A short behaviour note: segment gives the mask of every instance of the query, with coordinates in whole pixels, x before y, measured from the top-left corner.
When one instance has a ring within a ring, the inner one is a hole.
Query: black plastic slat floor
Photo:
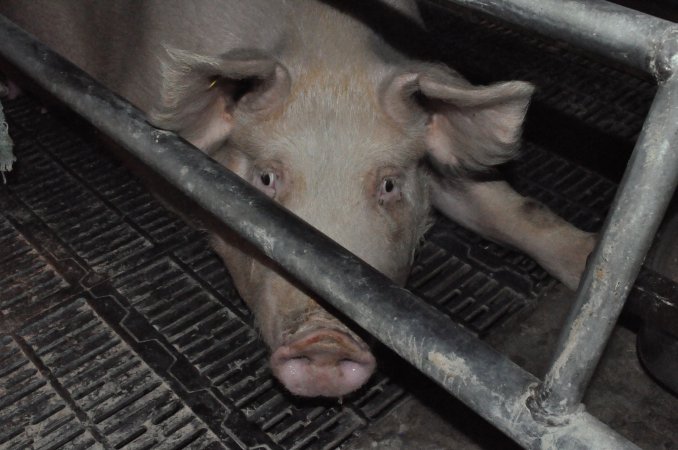
[[[58,108],[48,111],[28,95],[4,103],[19,162],[0,191],[0,449],[49,448],[337,448],[408,397],[408,386],[393,382],[386,367],[357,393],[339,402],[294,399],[274,380],[267,366],[267,352],[252,325],[252,318],[237,294],[220,260],[208,247],[206,235],[189,227],[152,197],[140,182],[103,150],[78,121],[60,119]],[[535,108],[548,108],[586,128],[599,142],[632,144],[654,92],[651,85],[542,41],[487,22],[441,13],[434,7],[428,11],[433,27],[445,36],[440,43],[442,55],[472,77],[486,80],[494,77],[527,79],[540,85]],[[427,236],[408,286],[453,320],[481,336],[533,303],[554,281],[529,258],[486,241],[441,219]],[[529,125],[522,157],[509,168],[512,181],[522,191],[536,197],[579,226],[597,230],[614,193],[615,184],[545,149],[543,131]],[[566,67],[572,83],[561,75]]]

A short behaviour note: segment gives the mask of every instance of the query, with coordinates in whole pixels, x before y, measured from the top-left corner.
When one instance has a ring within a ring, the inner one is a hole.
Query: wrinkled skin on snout
[[[500,182],[475,182],[467,175],[483,171],[514,157],[533,86],[517,81],[475,87],[446,66],[413,60],[396,51],[364,21],[328,6],[334,2],[257,0],[145,0],[101,1],[95,9],[74,0],[1,1],[0,10],[147,113],[152,124],[175,132],[401,285],[407,277],[417,245],[430,222],[430,206],[474,231],[527,252],[568,286],[575,288],[594,240]],[[355,333],[325,311],[314,298],[236,236],[214,235],[211,241],[232,275],[238,290],[252,310],[262,336],[271,349],[271,371],[290,392],[303,396],[344,396],[366,383],[376,366],[368,347]],[[382,0],[386,12],[402,16],[416,28],[422,23],[413,0]]]

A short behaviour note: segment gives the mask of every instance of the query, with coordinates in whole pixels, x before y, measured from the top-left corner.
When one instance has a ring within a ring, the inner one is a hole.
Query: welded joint
[[[545,400],[550,394],[542,384],[533,386],[530,390],[531,391],[526,401],[527,408],[535,421],[547,427],[563,427],[567,426],[578,417],[585,412],[585,405],[581,403],[573,407],[556,411],[551,410],[545,407]]]
[[[590,416],[587,412],[584,404],[582,403],[559,412],[549,411],[543,407],[543,401],[540,396],[544,394],[543,384],[534,384],[529,387],[527,397],[523,406],[530,414],[539,432],[526,448],[538,450],[580,450],[584,448],[622,448],[630,450],[640,450],[635,444],[607,429],[605,425]],[[571,436],[577,436],[580,438],[573,440]]]
[[[656,42],[654,50],[650,56],[649,67],[651,73],[660,84],[668,80],[670,77],[678,72],[678,25],[667,29]]]

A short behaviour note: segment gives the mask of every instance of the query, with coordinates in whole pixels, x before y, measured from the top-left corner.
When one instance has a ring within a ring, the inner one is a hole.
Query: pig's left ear
[[[425,124],[425,139],[429,154],[439,164],[450,166],[456,170],[478,170],[505,162],[514,156],[519,143],[524,118],[534,87],[527,82],[513,81],[484,86],[473,86],[457,74],[445,67],[427,65],[415,71],[409,71],[395,75],[387,84],[382,94],[383,105],[388,114],[405,127],[415,127]]]
[[[149,112],[149,119],[155,126],[176,132],[200,149],[207,151],[217,148],[228,138],[236,121],[235,116],[239,113],[267,114],[284,101],[289,92],[290,84],[289,74],[285,67],[268,55],[256,49],[237,49],[216,57],[207,57],[173,49],[167,49],[167,58],[162,60],[160,97],[158,102]]]

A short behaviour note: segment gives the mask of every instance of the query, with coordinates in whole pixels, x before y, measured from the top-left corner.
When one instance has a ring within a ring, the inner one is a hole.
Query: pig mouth
[[[296,334],[273,352],[270,363],[274,376],[293,394],[305,397],[339,397],[349,394],[362,386],[371,377],[377,363],[366,344],[343,331],[330,328],[317,328]]]

